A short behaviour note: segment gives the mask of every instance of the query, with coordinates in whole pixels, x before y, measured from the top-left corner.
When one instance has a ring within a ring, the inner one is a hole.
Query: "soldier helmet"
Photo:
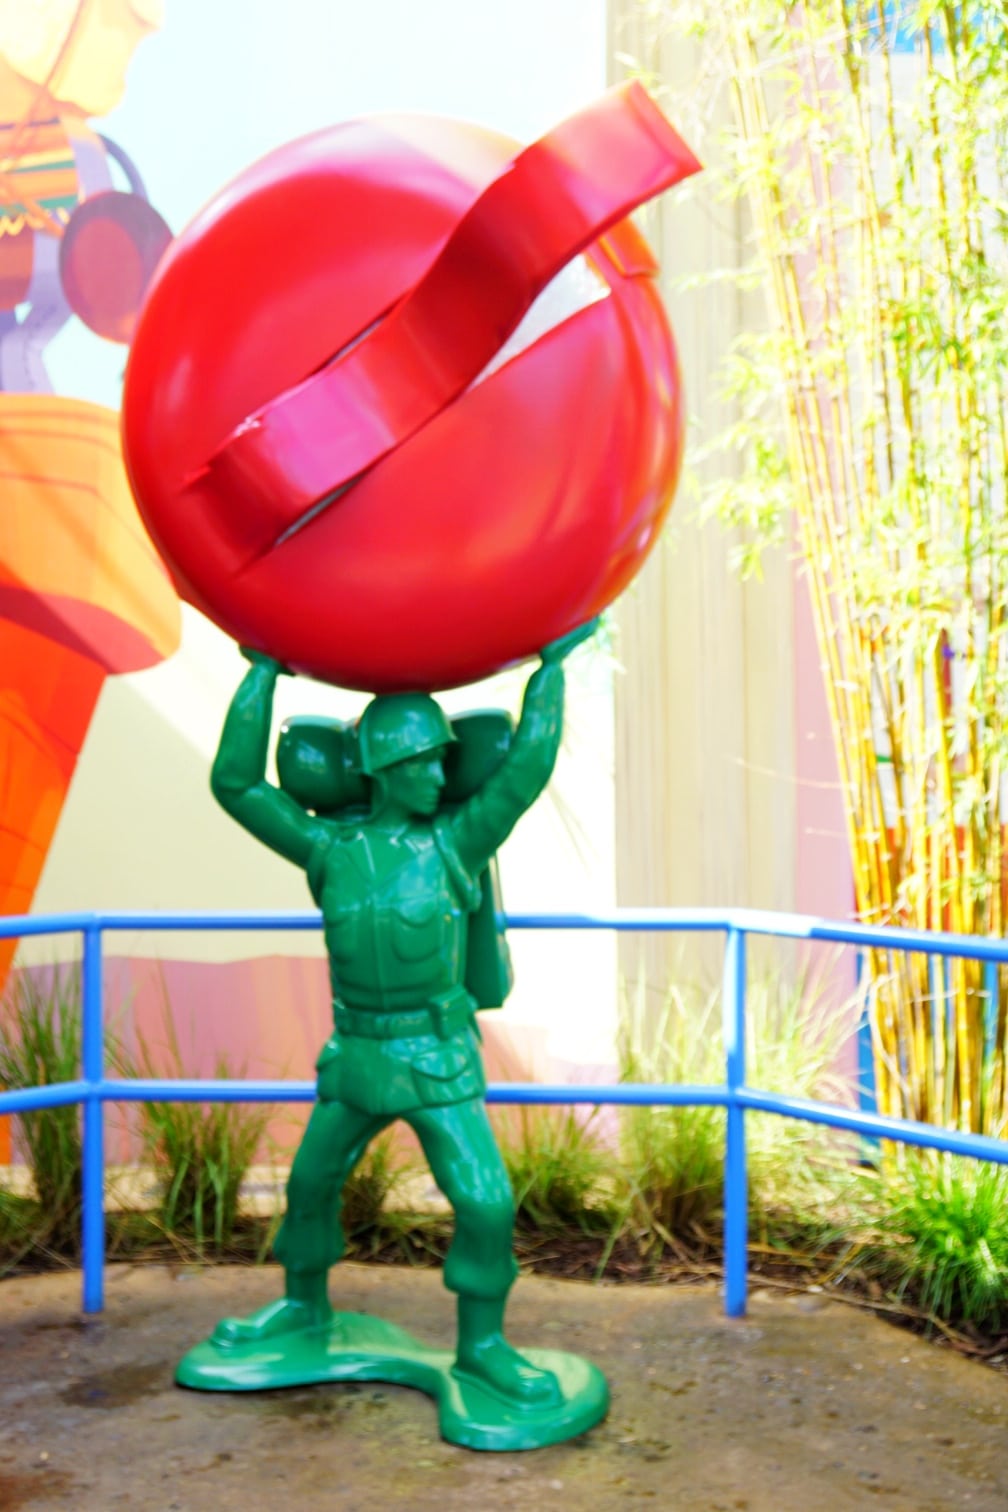
[[[446,715],[433,698],[421,693],[378,695],[362,712],[357,727],[361,769],[367,777],[410,757],[454,743],[456,739]]]

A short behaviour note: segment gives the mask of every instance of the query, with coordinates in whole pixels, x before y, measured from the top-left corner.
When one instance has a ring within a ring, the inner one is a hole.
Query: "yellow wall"
[[[740,211],[705,194],[702,175],[684,197],[666,196],[645,227],[659,256],[666,298],[682,360],[690,424],[684,480],[665,538],[619,607],[619,654],[624,670],[616,683],[616,867],[618,900],[624,905],[794,907],[796,846],[793,573],[784,551],[767,557],[764,582],[742,583],[729,560],[735,541],[718,523],[699,524],[694,480],[704,475],[696,453],[733,414],[717,397],[715,371],[743,324],[756,314],[726,282],[679,293],[677,282],[705,271],[739,265],[745,255]],[[695,116],[715,108],[697,78],[695,53],[687,38],[662,35],[651,11],[633,0],[611,0],[610,58],[628,57],[666,86],[660,100],[677,127],[696,148]],[[620,963],[631,980],[643,975],[649,992],[660,996],[672,971],[681,979],[713,973],[720,960],[720,945],[696,937],[679,940],[625,937]],[[628,63],[613,61],[614,77],[623,77]],[[715,133],[707,128],[702,157]]]

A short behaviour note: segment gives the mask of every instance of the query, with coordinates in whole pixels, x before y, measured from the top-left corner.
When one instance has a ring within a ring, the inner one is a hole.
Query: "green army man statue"
[[[249,651],[250,667],[228,712],[211,780],[216,799],[251,833],[304,870],[323,917],[333,997],[334,1031],[318,1058],[318,1097],[290,1173],[285,1216],[274,1247],[286,1277],[285,1296],[246,1319],[228,1319],[180,1365],[178,1380],[205,1389],[237,1389],[371,1376],[418,1385],[438,1397],[444,1437],[479,1448],[524,1448],[568,1437],[596,1423],[607,1409],[606,1383],[592,1365],[564,1353],[519,1354],[503,1336],[504,1305],[517,1271],[512,1252],[514,1209],[510,1183],[487,1117],[475,1000],[465,985],[470,919],[485,904],[485,873],[501,844],[550,779],[562,733],[565,655],[595,627],[591,624],[546,648],[528,683],[518,728],[488,778],[465,800],[443,807],[446,758],[457,738],[436,701],[423,692],[378,696],[365,708],[356,728],[356,750],[365,803],[332,815],[312,808],[265,777],[278,662]],[[343,1185],[373,1136],[398,1118],[414,1128],[438,1185],[455,1210],[455,1233],[444,1267],[444,1283],[457,1295],[458,1347],[453,1360],[376,1319],[331,1311],[327,1272],[344,1250],[338,1212]]]

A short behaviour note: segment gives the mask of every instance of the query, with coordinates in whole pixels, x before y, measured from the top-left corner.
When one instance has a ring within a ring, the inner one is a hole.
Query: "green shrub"
[[[875,1222],[873,1249],[883,1281],[896,1300],[909,1303],[940,1322],[994,1333],[1008,1329],[1008,1168],[975,1160],[908,1150],[901,1161],[878,1176],[872,1202]]]
[[[36,975],[21,972],[13,977],[0,1004],[0,1091],[72,1081],[80,1076],[82,1027],[80,969],[75,963]],[[32,1178],[36,1203],[9,1205],[8,1220],[16,1212],[23,1229],[25,1247],[42,1246],[71,1259],[79,1254],[82,1175],[81,1108],[71,1105],[18,1115],[20,1137]]]

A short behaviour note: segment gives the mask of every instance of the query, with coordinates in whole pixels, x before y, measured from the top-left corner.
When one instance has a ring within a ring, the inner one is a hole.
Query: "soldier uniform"
[[[546,783],[554,765],[562,727],[563,673],[558,663],[540,666],[529,681],[519,725],[502,763],[475,794],[452,811],[413,819],[397,833],[384,829],[372,810],[351,820],[312,815],[263,779],[277,664],[255,661],[231,705],[214,769],[213,788],[223,805],[258,837],[303,866],[323,916],[333,996],[334,1031],[318,1058],[318,1099],[291,1170],[285,1217],[274,1248],[290,1279],[323,1275],[344,1251],[338,1219],[341,1188],[372,1137],[399,1117],[416,1131],[436,1181],[454,1208],[457,1226],[444,1271],[445,1284],[462,1297],[491,1300],[505,1297],[517,1271],[511,1250],[514,1213],[510,1183],[487,1118],[475,1002],[464,986],[469,917],[481,904],[480,873]],[[362,766],[372,780],[418,751],[437,751],[454,737],[439,707],[422,694],[374,699],[360,723]]]

